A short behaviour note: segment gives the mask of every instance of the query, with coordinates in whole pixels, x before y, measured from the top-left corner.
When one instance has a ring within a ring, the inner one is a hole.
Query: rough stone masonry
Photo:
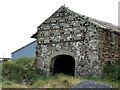
[[[36,63],[36,67],[38,71],[46,75],[53,75],[58,73],[62,73],[75,76],[84,76],[101,77],[103,74],[103,66],[106,64],[111,64],[115,63],[116,60],[120,59],[120,31],[118,27],[109,23],[97,20],[77,13],[67,8],[68,7],[61,6],[60,8],[41,24],[37,27],[37,32],[31,37],[37,39],[36,55],[37,59]]]

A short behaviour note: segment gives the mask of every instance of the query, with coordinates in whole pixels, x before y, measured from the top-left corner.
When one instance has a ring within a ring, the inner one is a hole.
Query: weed
[[[64,79],[63,82],[63,84],[68,85],[69,85],[69,81],[66,79]]]

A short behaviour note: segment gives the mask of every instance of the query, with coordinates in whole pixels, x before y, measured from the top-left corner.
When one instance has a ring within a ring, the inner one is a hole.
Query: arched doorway
[[[58,73],[62,73],[67,75],[71,75],[74,76],[75,62],[75,60],[72,56],[68,55],[59,55],[55,57],[54,58],[53,72],[53,76],[54,75]]]

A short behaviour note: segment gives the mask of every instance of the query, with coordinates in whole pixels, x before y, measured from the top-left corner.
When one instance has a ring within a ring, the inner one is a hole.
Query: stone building
[[[49,75],[53,75],[57,73],[62,73],[71,75],[76,76],[84,76],[101,77],[103,74],[103,66],[106,64],[111,64],[115,62],[116,60],[120,59],[120,32],[118,29],[118,27],[109,23],[97,20],[77,13],[67,8],[68,7],[61,6],[60,8],[47,19],[41,24],[37,27],[37,32],[31,37],[37,39],[36,54],[37,59],[36,64],[36,68],[42,73],[49,76]]]

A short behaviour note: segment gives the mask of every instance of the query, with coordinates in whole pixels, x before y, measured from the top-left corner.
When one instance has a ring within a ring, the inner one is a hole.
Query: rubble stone
[[[69,90],[72,90],[76,88],[88,88],[89,89],[89,88],[103,88],[101,90],[103,89],[103,90],[107,88],[109,90],[110,89],[110,90],[114,90],[114,89],[112,89],[112,86],[109,86],[110,85],[104,84],[104,83],[99,83],[100,82],[92,81],[93,80],[83,81],[69,89]],[[111,89],[110,88],[111,88]]]

